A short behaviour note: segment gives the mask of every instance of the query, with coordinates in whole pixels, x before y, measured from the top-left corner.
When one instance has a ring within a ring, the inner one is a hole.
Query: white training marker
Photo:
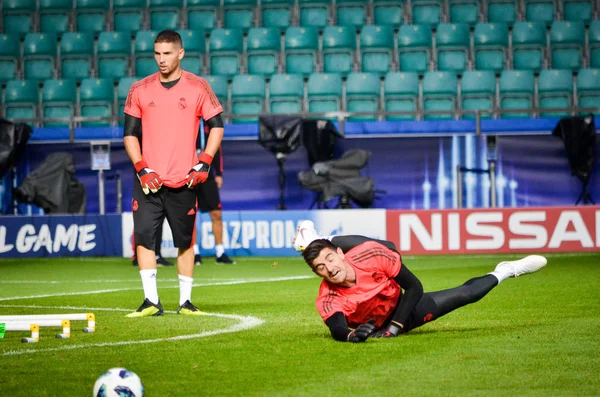
[[[44,321],[55,320],[61,321],[65,320],[76,321],[87,321],[87,327],[83,328],[82,331],[88,333],[95,332],[95,315],[92,313],[71,313],[69,314],[50,314],[28,315],[12,315],[0,316],[0,322],[19,321],[25,321],[35,322],[41,325]]]

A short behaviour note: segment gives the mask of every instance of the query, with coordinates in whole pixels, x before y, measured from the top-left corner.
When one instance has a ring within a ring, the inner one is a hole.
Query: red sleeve
[[[137,118],[141,118],[142,114],[142,110],[140,105],[139,94],[139,90],[140,84],[133,84],[130,89],[126,101],[124,109],[124,113]]]
[[[200,91],[199,98],[197,106],[197,116],[201,117],[205,120],[208,120],[217,115],[223,112],[222,106],[213,91],[208,82],[204,79],[200,77]]]
[[[336,291],[329,288],[325,282],[323,282],[319,290],[319,294],[316,301],[316,306],[319,313],[323,320],[326,321],[330,317],[337,312],[342,312],[345,316],[348,314],[344,308],[343,299]]]

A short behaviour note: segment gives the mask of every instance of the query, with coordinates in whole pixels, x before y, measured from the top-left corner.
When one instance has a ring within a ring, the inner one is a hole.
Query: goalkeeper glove
[[[163,182],[159,175],[153,170],[149,168],[145,160],[141,160],[134,164],[135,171],[142,187],[144,194],[148,195],[150,192],[155,193],[160,189],[163,184]]]
[[[199,163],[188,172],[186,185],[187,184],[188,188],[194,188],[197,184],[203,183],[207,180],[210,169],[210,165],[214,157],[202,152],[198,158]]]
[[[356,329],[349,333],[347,340],[350,342],[357,343],[364,342],[374,333],[376,328],[373,324],[375,323],[375,319],[371,319],[365,324],[360,324]]]
[[[393,322],[392,322],[384,329],[379,331],[373,335],[373,338],[392,338],[397,336],[402,333],[403,329],[402,327]]]

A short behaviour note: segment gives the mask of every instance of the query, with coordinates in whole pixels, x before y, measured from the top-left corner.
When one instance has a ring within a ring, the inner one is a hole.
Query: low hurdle
[[[4,322],[4,327],[6,331],[30,331],[32,326],[36,326],[38,329],[38,334],[36,338],[36,343],[39,339],[39,328],[44,327],[62,327],[63,330],[62,333],[56,334],[56,338],[61,339],[66,339],[70,338],[70,320],[55,320],[50,319],[46,320],[40,320],[8,321]],[[21,342],[27,343],[31,343],[28,338],[24,338]],[[34,338],[32,335],[32,339]]]
[[[94,333],[96,328],[95,317],[94,313],[75,313],[73,314],[50,314],[28,315],[12,315],[0,316],[0,323],[12,321],[28,321],[38,323],[38,321],[51,320],[58,320],[81,321],[87,321],[87,327],[83,328],[82,331],[88,333]]]
[[[39,340],[39,324],[29,324],[28,323],[26,327],[25,324],[13,323],[0,323],[0,337],[4,336],[5,331],[31,331],[31,338],[22,338],[22,343],[37,343]]]

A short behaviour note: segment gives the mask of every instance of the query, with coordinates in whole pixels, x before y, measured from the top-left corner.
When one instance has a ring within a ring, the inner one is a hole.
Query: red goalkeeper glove
[[[155,193],[160,189],[163,184],[163,182],[159,175],[153,170],[149,168],[145,160],[141,160],[134,164],[135,171],[142,187],[144,194],[148,195],[150,192]]]
[[[187,184],[188,188],[193,188],[197,185],[206,181],[208,177],[210,169],[210,165],[213,159],[213,157],[203,152],[198,158],[199,163],[188,172],[186,185]]]

